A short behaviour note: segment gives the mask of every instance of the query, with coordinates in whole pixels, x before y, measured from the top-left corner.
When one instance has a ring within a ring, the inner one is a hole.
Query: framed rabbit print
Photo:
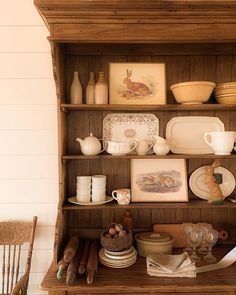
[[[131,159],[131,195],[132,193],[131,201],[134,202],[188,202],[188,187],[187,183],[186,162],[184,159]]]
[[[109,104],[131,104],[138,105],[140,104],[145,105],[166,104],[166,84],[165,63],[109,63]]]

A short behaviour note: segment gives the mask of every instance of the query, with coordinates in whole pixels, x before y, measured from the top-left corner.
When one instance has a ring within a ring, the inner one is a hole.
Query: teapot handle
[[[104,139],[100,139],[98,140],[103,142],[102,147],[103,145],[103,149],[98,153],[101,153],[107,149],[107,143]]]
[[[147,152],[151,150],[153,147],[153,143],[152,142],[148,142],[148,148]]]
[[[133,140],[129,142],[130,149],[129,153],[130,153],[136,149],[137,145],[138,144],[136,140]]]

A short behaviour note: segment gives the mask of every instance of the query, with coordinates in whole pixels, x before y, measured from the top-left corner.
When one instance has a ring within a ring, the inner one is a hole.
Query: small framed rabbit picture
[[[145,105],[166,104],[166,78],[165,63],[109,63],[109,104],[134,104],[138,105],[140,104]]]
[[[131,201],[134,202],[188,202],[188,188],[186,168],[186,161],[183,159],[131,159],[131,195],[132,193]]]

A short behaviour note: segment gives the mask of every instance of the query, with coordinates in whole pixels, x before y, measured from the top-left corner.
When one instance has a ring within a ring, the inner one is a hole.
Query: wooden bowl
[[[127,233],[124,237],[110,238],[105,237],[105,236],[108,232],[108,230],[105,230],[101,235],[101,244],[106,250],[111,251],[117,252],[118,251],[122,251],[131,247],[132,243],[132,233],[126,229],[125,229]]]

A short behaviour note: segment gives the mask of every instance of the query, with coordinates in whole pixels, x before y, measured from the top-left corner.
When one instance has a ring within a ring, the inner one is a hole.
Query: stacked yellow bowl
[[[221,104],[236,104],[236,82],[228,82],[230,83],[225,83],[219,84],[217,85],[214,91],[217,102]]]

